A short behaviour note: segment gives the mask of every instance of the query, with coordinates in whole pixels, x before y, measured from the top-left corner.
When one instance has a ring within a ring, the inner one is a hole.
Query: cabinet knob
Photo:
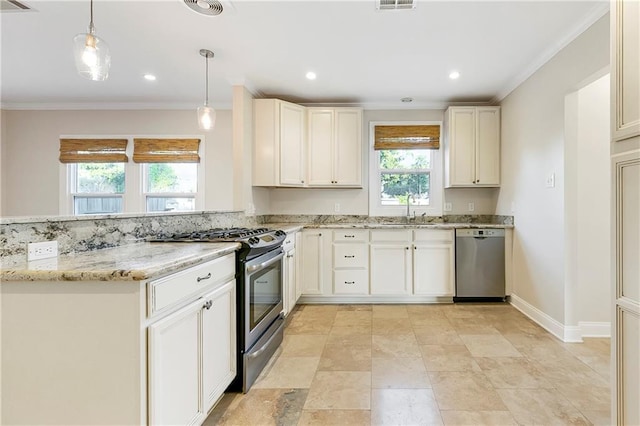
[[[406,250],[409,250],[409,247],[405,247]]]
[[[302,181],[300,182],[304,184],[304,180],[300,180]]]
[[[212,304],[212,300],[208,300],[203,306],[203,308],[209,310],[211,308]]]

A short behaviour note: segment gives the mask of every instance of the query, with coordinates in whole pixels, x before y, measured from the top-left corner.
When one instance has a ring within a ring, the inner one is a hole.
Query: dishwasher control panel
[[[456,237],[505,237],[505,229],[456,229]]]

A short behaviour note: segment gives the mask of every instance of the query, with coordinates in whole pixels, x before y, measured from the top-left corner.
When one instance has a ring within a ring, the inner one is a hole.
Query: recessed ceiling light
[[[315,80],[317,76],[316,77],[316,73],[310,71],[306,73],[306,78],[310,80]]]
[[[458,79],[460,77],[460,73],[457,71],[453,71],[449,74],[449,78],[452,79]]]
[[[145,73],[144,78],[149,81],[154,81],[156,80],[156,76],[151,74],[146,74]]]
[[[405,103],[409,103],[413,101],[413,98],[409,97],[403,97],[405,98],[401,98],[401,102]]]

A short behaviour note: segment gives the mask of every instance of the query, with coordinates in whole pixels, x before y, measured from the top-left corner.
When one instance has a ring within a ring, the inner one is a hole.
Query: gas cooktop
[[[280,246],[286,237],[286,232],[279,230],[273,230],[266,228],[220,228],[209,230],[183,233],[176,233],[148,240],[151,242],[237,242],[242,244],[244,248],[255,249],[268,249]]]

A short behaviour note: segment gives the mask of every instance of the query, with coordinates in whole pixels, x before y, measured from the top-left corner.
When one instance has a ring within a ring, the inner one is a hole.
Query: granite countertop
[[[0,272],[0,280],[5,281],[137,281],[155,278],[234,252],[241,246],[237,243],[136,243],[116,247],[60,256],[33,262],[16,262],[9,265],[2,265]]]
[[[286,232],[295,232],[304,228],[309,229],[325,229],[329,228],[342,229],[435,229],[457,229],[480,228],[487,228],[510,229],[515,227],[511,224],[493,224],[471,223],[409,223],[407,224],[399,223],[360,222],[356,223],[289,223],[291,224],[279,223],[261,225],[273,229],[280,229]]]

